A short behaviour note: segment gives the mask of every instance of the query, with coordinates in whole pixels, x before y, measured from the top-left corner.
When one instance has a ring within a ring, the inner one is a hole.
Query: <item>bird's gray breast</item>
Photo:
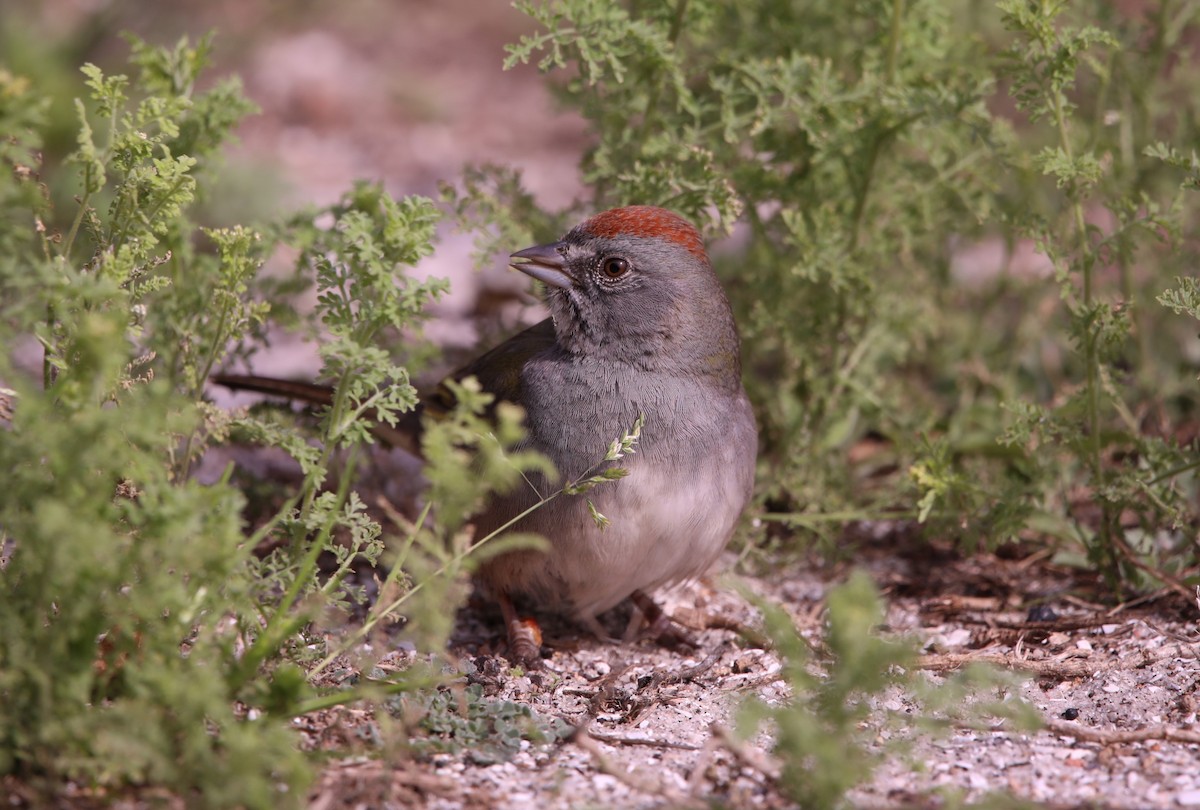
[[[631,431],[639,417],[645,420],[636,450],[622,466],[631,466],[641,461],[685,467],[698,462],[711,451],[710,445],[721,437],[721,422],[730,418],[721,406],[714,407],[714,393],[697,381],[618,364],[556,357],[552,354],[529,363],[522,378],[529,445],[551,457],[563,478],[577,478],[601,463],[612,441]]]
[[[574,481],[605,468],[604,456],[611,443],[631,429],[640,414],[645,421],[635,452],[611,464],[629,469],[629,476],[602,484],[580,496],[563,496],[530,516],[523,528],[544,534],[552,547],[535,579],[558,582],[577,613],[590,614],[606,609],[635,591],[700,575],[720,553],[751,493],[757,439],[753,418],[742,390],[710,389],[704,381],[651,372],[613,364],[566,359],[552,355],[529,362],[522,377],[528,435],[526,446],[544,453],[556,464],[563,481]],[[588,502],[613,521],[607,529],[596,527]]]

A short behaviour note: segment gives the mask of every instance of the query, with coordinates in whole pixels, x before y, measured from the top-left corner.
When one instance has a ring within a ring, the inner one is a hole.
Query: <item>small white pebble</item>
[[[614,777],[607,774],[598,774],[593,779],[593,783],[598,789],[605,790],[612,790],[620,786],[620,782]]]
[[[584,667],[583,676],[589,680],[596,680],[609,674],[611,670],[610,666],[607,662],[601,661],[593,661]]]
[[[1195,790],[1190,790],[1177,794],[1175,798],[1175,802],[1180,805],[1186,807],[1200,807],[1200,789]]]

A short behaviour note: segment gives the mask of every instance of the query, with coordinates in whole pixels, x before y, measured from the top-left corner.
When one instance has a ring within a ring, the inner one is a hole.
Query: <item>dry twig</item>
[[[699,755],[690,775],[688,781],[689,792],[693,795],[699,795],[705,775],[716,753],[721,747],[721,743],[716,736],[709,736]]]
[[[642,746],[656,748],[682,750],[701,750],[702,746],[671,741],[597,733],[589,729],[587,733],[594,740],[612,745]]]
[[[651,687],[662,685],[680,683],[691,681],[711,670],[715,665],[731,647],[730,643],[726,641],[721,643],[713,652],[696,665],[681,670],[660,675],[656,673],[651,683]]]
[[[1109,731],[1088,728],[1052,719],[1047,719],[1045,730],[1058,735],[1071,737],[1079,741],[1097,743],[1105,745],[1123,744],[1156,740],[1189,744],[1200,744],[1200,730],[1164,725],[1149,726],[1141,729],[1122,731],[1117,730]]]
[[[721,741],[742,764],[763,774],[772,781],[778,780],[781,774],[782,768],[780,764],[776,759],[766,752],[749,745],[735,737],[729,728],[719,723],[715,723],[709,726],[715,737]]]
[[[1024,659],[1011,655],[989,653],[979,654],[947,654],[920,655],[916,664],[919,668],[935,672],[942,672],[956,670],[973,663],[985,663],[1009,669],[1028,672],[1039,677],[1052,677],[1064,680],[1088,678],[1098,672],[1110,669],[1111,665],[1098,665],[1083,661],[1073,661],[1059,660],[1039,661]]]
[[[701,808],[707,806],[698,799],[662,782],[637,772],[626,770],[610,760],[596,744],[596,740],[591,737],[586,727],[579,727],[569,741],[590,755],[597,770],[614,777],[622,783],[635,790],[662,798],[671,806]]]

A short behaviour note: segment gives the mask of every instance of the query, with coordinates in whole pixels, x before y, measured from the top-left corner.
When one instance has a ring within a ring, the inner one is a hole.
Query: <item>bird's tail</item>
[[[333,395],[333,387],[300,381],[287,380],[253,375],[227,374],[215,374],[210,377],[211,382],[236,391],[251,391],[294,401],[318,405],[328,405],[332,403]]]
[[[252,375],[228,374],[215,374],[210,377],[211,382],[236,391],[251,391],[296,402],[318,405],[331,405],[333,400],[333,387],[313,383]],[[403,449],[417,456],[421,456],[420,439],[422,431],[421,418],[422,407],[418,405],[416,409],[401,415],[395,427],[376,420],[371,430],[376,439],[386,445]]]

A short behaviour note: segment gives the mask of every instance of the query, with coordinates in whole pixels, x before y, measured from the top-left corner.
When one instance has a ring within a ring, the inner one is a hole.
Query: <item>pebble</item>
[[[593,661],[585,665],[582,675],[589,680],[596,680],[609,674],[611,670],[610,665],[604,661]]]
[[[1181,806],[1188,807],[1200,807],[1200,789],[1196,789],[1183,792],[1176,795],[1175,802]]]

